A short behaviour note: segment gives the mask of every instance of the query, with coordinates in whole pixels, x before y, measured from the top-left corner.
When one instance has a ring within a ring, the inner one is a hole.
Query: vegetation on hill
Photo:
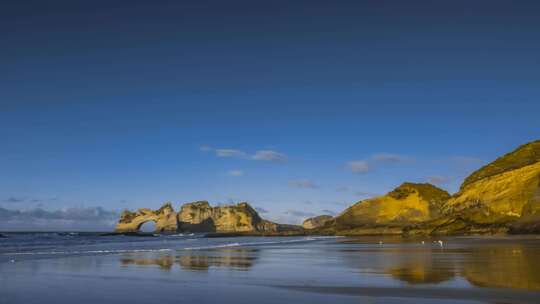
[[[479,180],[512,170],[518,169],[535,163],[540,161],[540,139],[521,146],[515,150],[499,158],[487,165],[474,172],[468,177],[466,178],[461,187],[462,190],[469,185]]]

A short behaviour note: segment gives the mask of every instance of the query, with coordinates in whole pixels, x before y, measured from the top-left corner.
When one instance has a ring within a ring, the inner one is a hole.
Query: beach
[[[94,303],[98,302],[125,303],[273,303],[530,303],[536,303],[540,297],[540,267],[537,262],[540,251],[540,237],[462,237],[438,239],[414,239],[371,237],[353,238],[331,237],[247,237],[210,239],[195,235],[142,238],[121,236],[105,237],[82,235],[49,236],[49,240],[36,245],[36,236],[22,236],[33,240],[32,246],[14,245],[16,238],[21,236],[7,234],[0,252],[0,303]]]

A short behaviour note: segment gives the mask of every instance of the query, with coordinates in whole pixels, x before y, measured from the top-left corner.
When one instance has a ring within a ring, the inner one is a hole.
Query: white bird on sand
[[[439,240],[437,241],[440,246],[443,247],[443,241]]]

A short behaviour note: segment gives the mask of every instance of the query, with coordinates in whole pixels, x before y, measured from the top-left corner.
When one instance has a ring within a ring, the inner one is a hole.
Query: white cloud
[[[365,173],[369,172],[371,168],[368,162],[363,160],[354,160],[356,161],[351,161],[347,163],[347,167],[353,172],[358,173]]]
[[[240,158],[246,158],[249,156],[244,152],[239,150],[233,149],[217,149],[215,150],[216,156],[221,157]]]
[[[271,150],[259,150],[255,152],[255,153],[252,157],[253,160],[263,161],[276,162],[283,162],[287,161],[287,156],[284,154]]]
[[[213,151],[217,157],[228,158],[249,159],[257,161],[278,162],[286,162],[288,158],[285,154],[272,150],[258,150],[252,155],[241,150],[235,149],[222,149],[224,148],[215,149],[207,145],[203,145],[199,147],[200,151],[205,152]]]
[[[231,170],[227,173],[231,176],[238,177],[243,175],[245,173],[241,170]]]
[[[313,182],[308,180],[297,180],[293,181],[290,181],[289,184],[292,187],[310,189],[315,189],[319,188],[319,186]]]

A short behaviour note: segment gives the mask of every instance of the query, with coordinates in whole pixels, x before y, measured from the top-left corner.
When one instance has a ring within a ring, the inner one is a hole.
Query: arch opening
[[[147,233],[151,233],[156,231],[156,222],[151,220],[143,223],[140,225],[138,230],[141,232]]]

